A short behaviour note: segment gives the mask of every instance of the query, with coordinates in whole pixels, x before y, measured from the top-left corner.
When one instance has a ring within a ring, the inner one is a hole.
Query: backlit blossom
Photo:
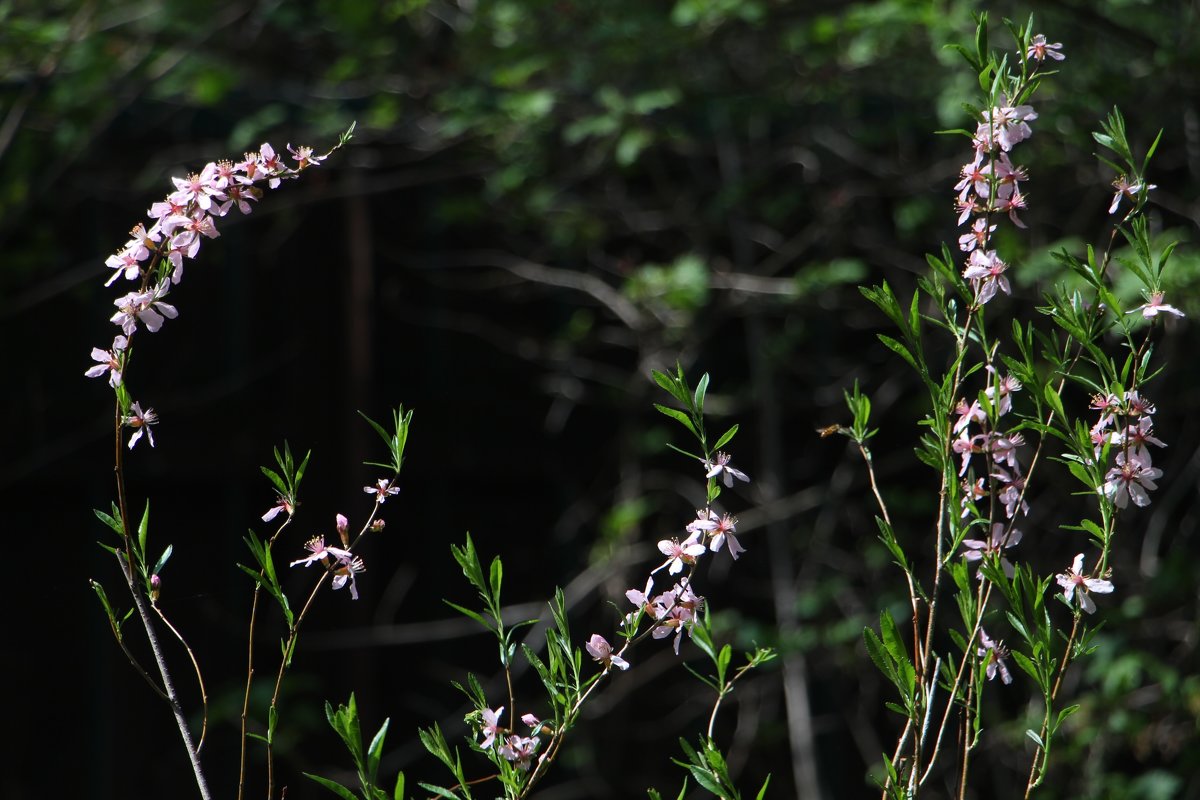
[[[996,224],[988,225],[986,218],[980,217],[974,221],[971,231],[960,236],[958,240],[961,251],[970,252],[978,247],[982,248],[987,244],[990,234],[996,230]]]
[[[998,289],[1007,294],[1011,294],[1010,284],[1003,273],[1007,270],[1007,265],[998,256],[994,250],[985,251],[978,249],[971,251],[967,266],[962,274],[965,279],[971,280],[976,293],[976,301],[981,305],[985,304],[994,297]]]
[[[1127,458],[1123,451],[1116,456],[1116,467],[1109,470],[1105,477],[1105,483],[1102,487],[1102,492],[1111,499],[1118,508],[1125,508],[1131,498],[1136,506],[1143,507],[1149,505],[1151,501],[1147,491],[1157,490],[1156,480],[1162,477],[1162,470],[1144,465],[1134,458]]]
[[[1065,60],[1065,55],[1061,51],[1062,46],[1061,42],[1047,43],[1045,34],[1036,34],[1031,39],[1025,53],[1027,59],[1031,59],[1037,62],[1041,62],[1048,58],[1059,61]]]
[[[1011,579],[1014,573],[1013,565],[1002,555],[1003,550],[1017,545],[1022,537],[1022,533],[1019,529],[1007,530],[1007,526],[1003,523],[994,523],[988,540],[964,539],[961,543],[965,550],[962,557],[968,562],[974,562],[981,561],[990,556],[999,556],[1002,569],[1007,576]],[[976,574],[982,577],[981,571]]]
[[[629,663],[613,652],[613,648],[604,637],[598,634],[593,634],[585,645],[586,650],[593,659],[607,667],[614,666],[622,670],[628,670]]]
[[[540,737],[522,737],[515,735],[510,735],[499,750],[499,754],[507,760],[513,762],[516,767],[523,770],[528,770],[539,745]]]
[[[128,443],[129,450],[133,448],[141,438],[144,431],[152,448],[155,446],[154,436],[150,426],[157,424],[158,420],[157,415],[152,408],[142,409],[139,402],[132,402],[130,409],[131,413],[123,417],[122,424],[135,430]]]
[[[980,642],[977,651],[977,657],[984,659],[987,679],[992,681],[998,673],[1005,685],[1011,684],[1012,677],[1004,660],[1009,656],[1009,650],[1000,642],[994,641],[980,628]]]
[[[361,557],[353,557],[348,560],[341,560],[335,567],[331,587],[335,590],[339,590],[348,583],[352,600],[358,600],[355,576],[365,571],[365,565]]]
[[[699,543],[700,531],[695,531],[685,540],[681,543],[676,539],[665,539],[658,542],[658,549],[669,558],[659,567],[654,572],[667,567],[670,574],[677,574],[683,570],[685,564],[694,564],[697,557],[704,554],[706,548],[703,544]]]
[[[294,509],[291,503],[287,502],[289,501],[281,495],[277,497],[276,504],[265,513],[261,517],[264,522],[271,522],[280,512],[286,512],[289,517],[294,513]]]
[[[115,388],[122,383],[123,355],[128,343],[127,337],[118,334],[114,339],[112,348],[109,352],[94,347],[91,354],[92,359],[98,363],[87,370],[84,376],[91,377],[100,377],[107,372],[109,376],[109,385]]]
[[[750,482],[749,476],[740,471],[728,465],[732,457],[723,452],[718,452],[714,460],[703,459],[702,462],[706,470],[706,478],[721,476],[726,487],[731,488],[734,484],[735,478],[744,482]]]
[[[1166,447],[1166,444],[1153,435],[1153,419],[1149,416],[1141,416],[1136,425],[1128,425],[1124,431],[1111,434],[1111,443],[1122,447],[1129,459],[1143,467],[1148,468],[1152,466],[1152,457],[1146,445],[1152,444],[1158,447]]]
[[[376,495],[376,502],[382,504],[389,497],[398,494],[400,490],[399,487],[392,486],[390,481],[385,478],[377,479],[376,485],[363,487],[364,492]]]
[[[504,730],[499,721],[504,711],[504,707],[502,706],[494,710],[484,708],[481,713],[483,724],[480,731],[484,738],[480,743],[480,746],[485,749],[490,748],[495,740]]]
[[[1144,191],[1148,192],[1156,188],[1156,185],[1150,184],[1144,185],[1140,182],[1130,182],[1127,176],[1122,175],[1113,181],[1112,185],[1115,191],[1109,210],[1110,215],[1115,213],[1122,198],[1127,198],[1136,204],[1138,196]]]
[[[1150,295],[1148,302],[1126,313],[1131,314],[1141,312],[1144,318],[1148,320],[1152,319],[1160,313],[1168,313],[1180,317],[1186,316],[1182,311],[1173,306],[1163,302],[1164,296],[1164,292],[1155,292]]]
[[[331,557],[341,562],[349,562],[353,557],[349,551],[344,549],[325,545],[324,536],[314,536],[305,545],[305,549],[309,551],[309,556],[291,562],[289,566],[293,567],[299,565],[306,567],[318,560],[325,562]]]
[[[1115,588],[1109,580],[1086,577],[1083,573],[1083,563],[1084,555],[1081,553],[1076,555],[1070,568],[1064,573],[1056,574],[1056,581],[1063,590],[1063,597],[1068,603],[1072,602],[1073,597],[1077,592],[1082,610],[1089,614],[1094,613],[1096,607],[1089,593],[1111,593]]]
[[[137,329],[139,321],[151,332],[157,332],[161,327],[165,318],[175,319],[179,314],[173,306],[164,302],[160,298],[166,296],[168,288],[167,284],[161,284],[154,289],[146,292],[131,292],[114,301],[119,311],[111,317],[111,321],[120,326],[126,336],[131,336]]]

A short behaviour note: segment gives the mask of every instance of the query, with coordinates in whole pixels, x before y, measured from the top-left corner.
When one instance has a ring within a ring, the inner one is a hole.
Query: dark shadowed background
[[[714,430],[741,423],[732,451],[755,482],[723,495],[748,551],[735,565],[721,552],[700,576],[724,641],[775,645],[782,657],[741,685],[716,730],[747,793],[772,774],[771,797],[860,797],[899,728],[888,687],[865,656],[861,633],[885,606],[903,614],[905,584],[877,539],[862,464],[843,439],[813,432],[847,419],[841,394],[857,380],[876,403],[878,470],[906,543],[926,537],[937,478],[912,455],[924,406],[919,380],[874,338],[888,324],[855,287],[887,280],[907,299],[929,253],[957,237],[952,188],[968,143],[933,131],[971,125],[961,102],[978,102],[974,75],[945,44],[971,41],[978,2],[885,2],[337,0],[310,2],[57,2],[0,4],[0,338],[5,344],[9,430],[0,469],[8,536],[7,731],[18,740],[0,782],[3,797],[193,797],[194,789],[171,717],[114,646],[88,578],[128,608],[115,563],[95,542],[111,535],[91,514],[113,500],[110,390],[81,375],[115,332],[104,261],[176,177],[270,141],[326,148],[356,119],[355,140],[326,164],[267,196],[249,218],[230,214],[172,296],[180,318],[137,340],[134,395],[160,412],[156,450],[140,445],[127,463],[134,506],[151,499],[151,551],[173,544],[161,602],[203,662],[211,710],[205,758],[217,796],[233,797],[250,581],[236,567],[274,494],[257,469],[282,442],[313,454],[292,536],[295,555],[340,512],[361,521],[382,452],[357,410],[382,421],[398,403],[416,411],[401,493],[384,507],[387,531],[366,544],[360,599],[322,594],[285,687],[278,748],[288,800],[327,796],[302,770],[345,779],[350,761],[320,712],[356,693],[366,729],[392,719],[383,772],[449,784],[414,732],[435,722],[458,738],[467,704],[448,683],[474,672],[499,699],[495,645],[441,602],[474,600],[448,550],[470,530],[483,555],[502,554],[513,617],[542,615],[554,586],[566,586],[577,639],[611,631],[659,555],[653,543],[679,530],[701,500],[702,472],[665,444],[690,445],[650,404],[666,400],[648,374],[680,362],[693,380],[708,370]],[[1099,653],[1070,672],[1068,690],[1084,704],[1057,751],[1044,798],[1199,798],[1196,554],[1198,279],[1194,234],[1200,215],[1200,57],[1196,2],[992,3],[994,44],[1012,50],[998,18],[1039,12],[1036,29],[1063,43],[1067,59],[1040,95],[1035,133],[1016,159],[1030,168],[1028,230],[1000,233],[1016,285],[1002,308],[1029,316],[1059,275],[1048,251],[1107,242],[1111,174],[1096,162],[1090,130],[1117,103],[1139,149],[1164,132],[1151,172],[1155,237],[1181,240],[1167,298],[1191,316],[1166,325],[1155,352],[1170,368],[1151,385],[1165,476],[1151,506],[1124,517]],[[643,797],[651,785],[674,797],[682,779],[677,738],[702,732],[713,698],[666,644],[647,641],[593,704],[537,798]],[[991,696],[993,723],[974,759],[979,798],[1006,797],[1029,761],[1030,688],[1019,681]],[[1020,555],[1047,571],[1065,566],[1082,542],[1067,530],[1073,485],[1061,475],[1034,489]],[[170,650],[190,712],[199,698],[181,650]],[[265,793],[260,750],[253,751],[249,797]],[[295,569],[286,584],[299,598],[314,576]],[[536,711],[536,682],[526,673],[517,684]],[[261,634],[266,660],[279,629],[274,617]]]

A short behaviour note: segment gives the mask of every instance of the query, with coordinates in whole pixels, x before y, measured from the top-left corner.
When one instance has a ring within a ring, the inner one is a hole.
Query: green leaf
[[[724,433],[723,433],[712,447],[712,450],[719,450],[730,441],[734,438],[739,429],[738,424],[735,424]]]
[[[173,545],[168,545],[158,560],[155,564],[151,574],[156,576],[161,571],[165,564],[169,559],[173,552]]]
[[[140,562],[144,562],[146,544],[148,536],[148,531],[150,508],[149,500],[147,499],[144,509],[143,515],[139,523],[137,536],[138,542],[138,550],[136,554]]]
[[[393,793],[394,800],[405,800],[404,796],[405,788],[405,776],[403,772],[399,772]]]
[[[447,600],[443,600],[444,603],[464,615],[476,621],[488,630],[492,632],[496,632],[496,629],[492,622],[491,622],[475,611],[471,610]]]
[[[1044,744],[1040,735],[1032,729],[1027,729],[1025,733],[1028,738],[1032,740],[1035,744],[1044,749]]]
[[[921,371],[914,357],[906,346],[895,339],[884,334],[877,334],[877,338],[887,347],[898,355],[915,370],[919,372]]]
[[[323,786],[332,792],[345,800],[358,800],[353,792],[346,787],[332,780],[306,772],[301,772],[304,776]]]
[[[659,412],[681,423],[695,436],[699,439],[699,434],[689,416],[683,412],[657,403],[653,405]]]
[[[444,788],[423,782],[419,782],[418,785],[427,791],[431,792],[436,796],[449,799],[450,800],[460,800],[459,796]]]
[[[390,722],[390,718],[384,720],[380,728],[372,740],[368,748],[367,757],[367,769],[368,775],[372,783],[375,782],[378,769],[381,758],[384,741]]]
[[[771,774],[768,774],[756,796],[756,800],[764,800],[771,778]]]
[[[693,408],[697,416],[703,414],[703,406],[708,386],[710,381],[710,377],[708,373],[704,373],[699,380],[694,393],[693,400]]]
[[[96,517],[105,524],[119,536],[124,537],[124,528],[120,518],[119,510],[114,503],[113,510],[113,516],[97,509],[92,510]]]

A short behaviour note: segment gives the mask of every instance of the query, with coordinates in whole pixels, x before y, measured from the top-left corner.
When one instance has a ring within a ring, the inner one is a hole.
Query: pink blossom
[[[954,412],[958,417],[958,419],[953,427],[953,432],[957,434],[962,432],[973,422],[977,424],[982,424],[986,419],[986,413],[981,406],[978,401],[973,401],[969,406],[964,399],[960,399],[957,404]]]
[[[976,300],[981,305],[985,304],[995,296],[997,288],[1007,294],[1012,294],[1009,282],[1003,273],[1007,270],[1007,265],[999,258],[994,250],[985,251],[976,249],[971,252],[968,261],[968,266],[964,269],[963,277],[972,281],[976,294]]]
[[[152,408],[147,408],[144,412],[138,402],[133,402],[130,408],[131,414],[123,416],[122,425],[136,429],[127,445],[131,450],[137,443],[145,432],[151,447],[155,446],[154,437],[150,426],[157,424],[158,420],[157,415]]]
[[[986,396],[990,399],[995,399],[998,393],[999,398],[996,403],[998,416],[1006,414],[1012,409],[1012,394],[1019,391],[1023,388],[1021,382],[1010,374],[996,379],[996,369],[988,364],[987,369],[989,376],[989,384],[984,391]]]
[[[1004,152],[1008,152],[1013,146],[1031,137],[1032,131],[1027,123],[1039,117],[1030,105],[1009,106],[1006,98],[1002,98],[1001,105],[993,107],[990,111],[983,112],[982,119],[976,134],[977,138],[994,143]]]
[[[199,174],[190,174],[185,179],[171,178],[177,190],[168,197],[171,202],[178,205],[187,206],[194,202],[201,210],[208,211],[212,205],[214,199],[219,200],[225,199],[223,191],[227,183],[225,179],[217,175],[217,166],[210,161]]]
[[[1054,60],[1061,61],[1065,59],[1065,55],[1060,52],[1062,44],[1058,42],[1051,44],[1047,42],[1044,34],[1037,34],[1032,37],[1025,53],[1026,59],[1031,59],[1037,62],[1041,62],[1048,57]]]
[[[1124,392],[1124,403],[1126,411],[1130,416],[1153,415],[1156,411],[1156,406],[1146,398],[1140,395],[1137,390]]]
[[[1076,555],[1071,566],[1066,572],[1056,575],[1056,581],[1063,590],[1063,597],[1068,603],[1072,602],[1073,597],[1077,591],[1082,610],[1089,614],[1094,613],[1096,607],[1089,593],[1110,593],[1114,591],[1114,586],[1110,581],[1102,579],[1085,577],[1082,572],[1084,555],[1081,553]]]
[[[1016,471],[1011,475],[1003,469],[996,467],[992,477],[1001,482],[1002,486],[997,498],[1005,507],[1007,518],[1012,519],[1015,515],[1019,503],[1022,513],[1028,514],[1029,507],[1023,496],[1026,484],[1026,479]]]
[[[1115,213],[1122,198],[1126,197],[1136,204],[1138,196],[1143,192],[1148,192],[1158,187],[1152,184],[1143,185],[1140,181],[1131,183],[1124,174],[1113,181],[1112,185],[1115,190],[1114,196],[1109,209],[1110,214]]]
[[[674,635],[674,651],[678,655],[683,631],[686,629],[690,635],[695,616],[703,602],[703,598],[695,594],[685,579],[670,590],[655,598],[653,604],[656,608],[655,617],[659,624],[652,629],[652,638],[659,639]]]
[[[1152,319],[1160,313],[1168,313],[1182,318],[1186,315],[1177,308],[1163,302],[1164,296],[1164,292],[1155,292],[1150,295],[1148,302],[1137,308],[1125,313],[1132,314],[1140,311],[1145,319]]]
[[[1168,446],[1153,435],[1153,419],[1148,416],[1141,416],[1136,425],[1128,425],[1124,432],[1116,432],[1111,435],[1111,443],[1122,447],[1131,461],[1145,468],[1152,467],[1152,460],[1150,452],[1147,448],[1148,443],[1160,447]]]
[[[654,572],[667,567],[670,574],[677,574],[683,570],[685,564],[694,564],[698,556],[703,555],[705,551],[705,546],[698,542],[701,532],[697,530],[681,543],[676,539],[665,539],[658,542],[658,549],[669,558],[659,567]]]
[[[315,156],[311,147],[307,146],[298,146],[294,149],[289,143],[287,146],[288,151],[297,162],[297,169],[300,170],[313,166],[319,165],[325,158],[325,156]]]
[[[105,286],[109,286],[123,274],[127,280],[135,280],[139,278],[141,273],[141,265],[135,255],[135,251],[126,248],[107,258],[104,265],[115,270],[111,277],[106,281]]]
[[[491,747],[497,736],[501,735],[504,729],[498,722],[504,711],[504,707],[502,706],[494,710],[484,708],[481,713],[483,724],[480,731],[484,738],[480,743],[481,748],[487,749]]]
[[[989,226],[986,219],[982,217],[975,219],[971,231],[958,237],[960,251],[969,252],[977,248],[982,248],[987,244],[990,234],[995,231],[997,226],[993,224]]]
[[[307,567],[315,561],[319,560],[325,563],[331,557],[340,562],[349,562],[354,558],[348,550],[325,545],[323,536],[318,535],[310,539],[304,546],[310,553],[307,557],[293,561],[288,565],[292,567],[299,565]]]
[[[723,452],[717,452],[715,460],[703,459],[702,462],[706,470],[706,478],[713,478],[723,474],[723,482],[727,488],[732,488],[735,478],[744,482],[750,482],[749,477],[741,471],[729,466],[730,456]]]
[[[1009,656],[1009,650],[1000,642],[994,641],[980,628],[980,642],[977,651],[977,657],[985,659],[987,680],[992,680],[998,672],[1004,685],[1012,684],[1012,677],[1004,660]]]
[[[1111,499],[1118,508],[1126,508],[1131,497],[1136,506],[1143,507],[1149,505],[1151,501],[1147,490],[1157,490],[1156,480],[1162,477],[1162,470],[1144,465],[1134,458],[1126,458],[1126,453],[1119,453],[1116,457],[1116,466],[1106,474],[1102,492]]]
[[[173,305],[162,302],[160,298],[165,297],[169,290],[168,283],[162,283],[149,292],[132,292],[114,301],[114,305],[118,306],[118,312],[111,317],[112,322],[120,326],[126,336],[130,336],[136,331],[138,321],[142,322],[149,332],[158,332],[165,318],[175,319],[179,314]]]
[[[528,770],[531,764],[532,758],[535,754],[540,742],[539,737],[522,737],[515,735],[510,735],[505,741],[504,745],[498,750],[499,754],[507,760],[513,762],[519,769]]]
[[[629,667],[629,663],[613,652],[613,648],[604,637],[598,634],[593,634],[585,645],[587,651],[594,660],[604,665],[607,670],[611,665],[626,671]]]
[[[294,512],[294,507],[282,495],[278,496],[275,504],[265,513],[261,517],[264,522],[271,522],[280,512],[287,512],[289,519]]]
[[[339,560],[333,570],[332,588],[337,591],[348,583],[352,600],[358,600],[355,576],[365,571],[365,565],[361,557],[353,557],[347,560]]]
[[[363,487],[364,492],[376,495],[376,502],[380,504],[384,503],[388,497],[398,494],[400,490],[399,487],[392,486],[390,481],[385,478],[377,479],[376,485]]]
[[[121,384],[124,355],[124,351],[127,347],[128,341],[124,335],[117,335],[114,339],[112,349],[108,351],[93,347],[91,354],[92,359],[99,363],[86,370],[85,377],[99,377],[108,372],[109,376],[109,385],[115,388]]]
[[[985,557],[998,556],[1004,573],[1010,578],[1015,574],[1013,566],[1002,554],[1003,550],[1010,548],[1018,544],[1022,537],[1022,532],[1018,529],[1008,530],[1004,523],[994,523],[988,540],[963,539],[962,544],[965,549],[963,556],[967,562],[982,561]],[[982,578],[981,571],[976,574]]]

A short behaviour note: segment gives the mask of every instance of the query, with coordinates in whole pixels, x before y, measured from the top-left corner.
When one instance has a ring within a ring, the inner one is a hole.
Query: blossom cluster
[[[1008,267],[994,249],[988,249],[989,239],[997,227],[992,221],[993,215],[1006,215],[1016,227],[1027,227],[1017,214],[1027,208],[1027,196],[1020,190],[1020,183],[1029,179],[1026,169],[1012,162],[1010,153],[1015,146],[1032,136],[1031,122],[1039,116],[1029,104],[1013,104],[1008,97],[1001,95],[995,104],[981,112],[972,140],[973,158],[960,169],[960,178],[953,188],[957,193],[956,206],[960,226],[971,220],[970,230],[959,237],[959,249],[968,255],[963,277],[971,282],[977,305],[986,304],[1000,291],[1011,295],[1011,288],[1005,273]],[[1024,57],[1035,69],[1047,59],[1062,60],[1061,43],[1047,43],[1044,35],[1038,34],[1031,40]]]
[[[499,723],[504,710],[503,706],[496,709],[484,708],[478,714],[479,734],[484,737],[479,743],[479,747],[485,750],[495,748],[500,756],[522,770],[528,770],[540,744],[540,736],[522,736],[515,734],[504,736],[506,729]],[[521,720],[535,732],[543,728],[543,722],[532,714],[524,714]]]
[[[963,483],[962,517],[966,518],[974,512],[976,501],[989,495],[989,477],[997,499],[1004,507],[1007,518],[1012,521],[1019,511],[1028,513],[1028,504],[1024,497],[1025,482],[1017,451],[1025,442],[1020,432],[1003,432],[989,428],[989,410],[978,399],[969,404],[960,398],[956,410],[958,418],[952,430],[957,436],[952,449],[961,456],[960,477],[966,475],[974,455],[985,455],[988,464],[987,476]],[[1021,382],[1011,375],[1000,376],[990,365],[987,370],[992,382],[983,393],[996,421],[1012,410],[1012,395],[1022,389]],[[1019,532],[1011,530],[1001,546],[1011,546],[1020,538]],[[982,542],[976,550],[986,549]],[[979,432],[973,432],[973,425],[979,428]]]
[[[94,347],[90,356],[96,363],[84,373],[88,378],[106,375],[113,389],[121,386],[128,361],[130,340],[141,325],[150,332],[157,332],[167,320],[179,316],[176,307],[165,301],[174,286],[182,281],[185,260],[196,259],[204,239],[219,237],[215,220],[235,208],[243,215],[251,213],[253,203],[262,197],[261,183],[276,189],[283,179],[297,176],[303,169],[319,164],[326,156],[315,155],[309,146],[287,147],[297,165],[287,166],[269,143],[263,143],[258,151],[245,154],[241,161],[209,162],[203,169],[184,178],[172,177],[175,191],[149,208],[150,228],[140,222],[131,230],[129,240],[104,263],[112,272],[105,284],[109,286],[121,278],[136,283],[136,288],[113,301],[117,310],[110,320],[122,329],[109,351]],[[132,447],[157,419],[152,412],[138,412],[123,416],[123,425],[136,429],[127,446]],[[154,437],[147,435],[152,447]]]
[[[1116,448],[1115,465],[1105,474],[1105,482],[1099,489],[1119,508],[1126,508],[1131,498],[1136,506],[1143,507],[1151,503],[1148,492],[1157,488],[1156,480],[1162,477],[1162,471],[1153,466],[1151,452],[1148,446],[1165,447],[1165,443],[1154,435],[1152,415],[1157,411],[1155,405],[1135,391],[1129,391],[1119,397],[1113,394],[1099,394],[1093,397],[1090,408],[1100,412],[1100,417],[1090,430],[1095,458],[1100,458],[1106,445]]]

